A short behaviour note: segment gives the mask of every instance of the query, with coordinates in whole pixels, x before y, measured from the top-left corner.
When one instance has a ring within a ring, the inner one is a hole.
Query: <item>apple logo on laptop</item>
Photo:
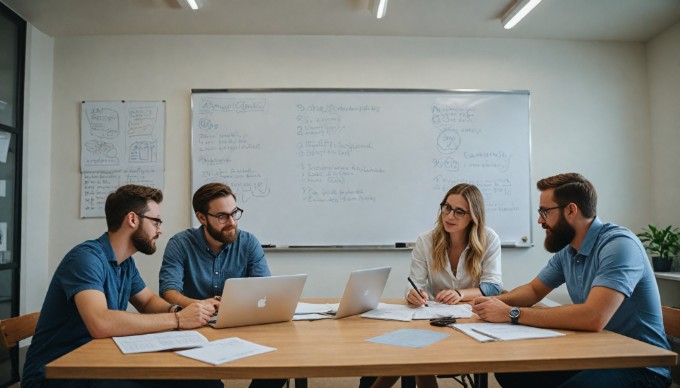
[[[266,305],[266,296],[258,300],[257,304],[258,308],[264,308]]]

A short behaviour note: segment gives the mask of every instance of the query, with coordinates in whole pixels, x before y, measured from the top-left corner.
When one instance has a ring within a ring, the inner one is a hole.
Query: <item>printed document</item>
[[[247,341],[236,337],[213,341],[203,347],[176,352],[177,354],[200,361],[211,364],[216,365],[259,354],[275,351],[276,349]]]
[[[484,322],[480,323],[475,323],[453,324],[449,326],[481,342],[516,340],[526,339],[547,338],[563,336],[566,335],[557,331],[521,325],[515,325],[508,323],[493,323]]]
[[[208,339],[196,331],[191,330],[189,331],[177,331],[120,337],[113,337],[113,339],[123,354],[128,354],[160,351],[172,349],[183,349],[203,346],[208,343]]]

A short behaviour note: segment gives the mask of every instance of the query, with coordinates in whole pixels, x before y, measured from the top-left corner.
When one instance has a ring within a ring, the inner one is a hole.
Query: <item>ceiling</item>
[[[380,20],[373,18],[368,10],[368,0],[203,0],[204,6],[198,11],[182,8],[176,0],[0,0],[40,30],[51,36],[142,34],[263,34],[286,35],[332,35],[509,38],[585,40],[632,42],[646,42],[680,21],[680,0],[544,0],[513,30],[503,30],[499,19],[514,0],[389,0],[386,16]]]

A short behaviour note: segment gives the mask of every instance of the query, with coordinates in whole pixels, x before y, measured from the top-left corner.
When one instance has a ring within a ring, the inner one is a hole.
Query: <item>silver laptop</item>
[[[306,273],[297,275],[290,275],[263,277],[241,278],[232,278],[226,280],[217,316],[210,321],[209,325],[215,328],[222,328],[290,321],[293,316],[307,277]]]
[[[351,273],[340,302],[335,317],[337,319],[352,315],[363,313],[370,310],[375,309],[378,305],[392,267],[381,267],[372,269],[356,270]]]

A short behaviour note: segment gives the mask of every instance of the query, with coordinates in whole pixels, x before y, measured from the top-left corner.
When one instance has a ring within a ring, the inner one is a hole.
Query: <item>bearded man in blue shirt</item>
[[[164,299],[173,304],[183,307],[199,301],[214,313],[218,310],[225,280],[230,278],[263,277],[271,275],[260,242],[253,234],[239,229],[237,221],[244,212],[236,205],[236,196],[228,185],[221,183],[208,183],[199,188],[194,194],[192,203],[195,214],[201,226],[197,228],[191,228],[178,233],[168,241],[159,275],[159,292]],[[281,387],[287,380],[254,380],[249,387]]]
[[[567,173],[539,180],[536,187],[541,191],[538,222],[546,231],[545,248],[554,255],[536,277],[529,283],[497,297],[482,297],[475,299],[473,309],[480,318],[492,322],[508,322],[538,327],[590,331],[609,330],[666,349],[670,348],[664,330],[659,292],[651,265],[640,240],[628,229],[609,223],[604,223],[596,216],[597,194],[591,182],[578,173]],[[669,367],[649,367],[645,368],[632,368],[522,373],[499,373],[494,376],[503,387],[667,387],[671,384]],[[550,308],[537,308],[529,307],[542,300],[549,292],[565,283],[573,304]]]

